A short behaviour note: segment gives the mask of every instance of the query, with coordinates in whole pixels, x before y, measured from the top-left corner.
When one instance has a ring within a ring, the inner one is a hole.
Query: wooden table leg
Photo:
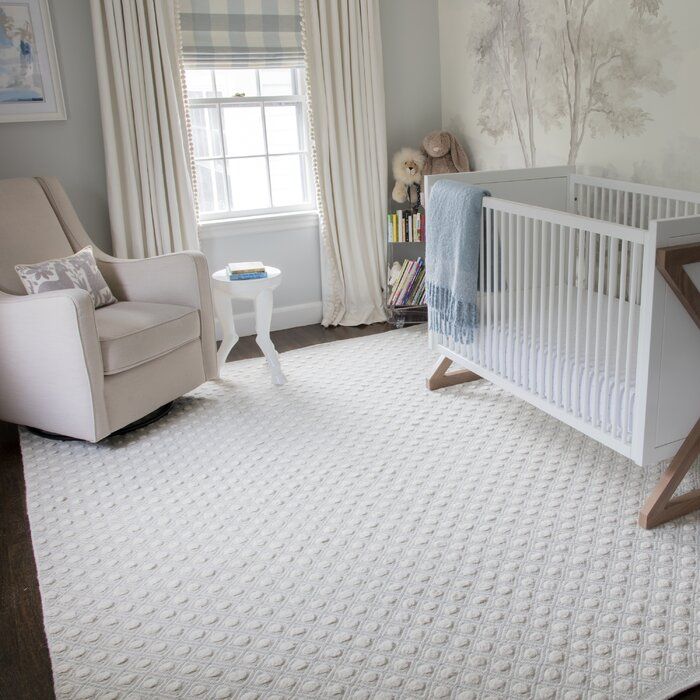
[[[272,377],[273,384],[282,385],[287,381],[282,371],[278,355],[270,337],[270,332],[273,304],[273,293],[271,289],[265,289],[255,298],[256,332],[256,342],[265,355]]]

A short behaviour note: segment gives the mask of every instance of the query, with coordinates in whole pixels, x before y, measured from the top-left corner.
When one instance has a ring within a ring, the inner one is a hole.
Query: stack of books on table
[[[425,242],[425,215],[421,212],[410,210],[398,210],[394,213],[388,214],[387,221],[387,229],[388,241],[394,243],[417,242]]]
[[[425,278],[425,263],[421,257],[416,260],[404,260],[398,280],[393,286],[389,300],[389,306],[393,307],[412,306],[420,306],[425,305],[426,301]]]
[[[239,263],[229,263],[226,269],[230,281],[243,280],[267,278],[267,273],[262,262],[243,262]]]

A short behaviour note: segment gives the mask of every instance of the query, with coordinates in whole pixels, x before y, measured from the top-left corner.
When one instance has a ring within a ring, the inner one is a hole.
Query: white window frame
[[[207,213],[199,213],[199,224],[221,221],[230,221],[298,212],[316,212],[315,184],[311,164],[308,107],[305,93],[304,68],[291,68],[294,94],[265,96],[260,95],[260,69],[255,69],[258,96],[245,96],[194,98],[187,96],[190,109],[198,107],[216,107],[221,135],[222,156],[200,157],[192,155],[195,166],[202,162],[218,161],[223,163],[229,208],[232,201],[231,184],[228,175],[228,161],[243,158],[262,157],[266,159],[267,182],[271,204],[273,200],[270,167],[270,157],[289,155],[299,155],[303,157],[302,186],[306,196],[306,201],[300,204],[256,209],[220,211]],[[236,106],[242,104],[252,104],[261,106],[263,133],[265,153],[258,156],[227,156],[225,152],[225,136],[222,109],[228,106]],[[298,122],[300,151],[269,154],[266,124],[265,107],[271,105],[294,105],[300,109],[301,118]],[[211,69],[214,91],[217,91],[215,70]]]

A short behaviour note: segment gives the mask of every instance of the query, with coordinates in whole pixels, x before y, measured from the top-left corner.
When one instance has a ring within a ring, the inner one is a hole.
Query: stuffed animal
[[[394,286],[399,280],[401,273],[402,266],[400,262],[395,261],[392,266],[392,267],[388,269],[388,285],[393,288]]]
[[[423,171],[424,175],[461,172],[470,172],[470,167],[468,158],[464,150],[453,134],[445,131],[435,131],[428,134],[423,141],[423,150],[426,156]]]
[[[412,204],[417,203],[423,176],[423,170],[426,160],[425,155],[416,149],[406,147],[401,149],[393,157],[393,174],[396,181],[392,193],[392,197],[396,202],[400,203],[410,200]]]

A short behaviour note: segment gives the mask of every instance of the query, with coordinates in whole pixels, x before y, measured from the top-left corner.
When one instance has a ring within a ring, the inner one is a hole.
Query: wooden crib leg
[[[650,529],[700,508],[700,489],[696,489],[677,497],[673,498],[674,493],[693,464],[700,455],[700,419],[699,419],[662,476],[657,486],[647,500],[640,513],[639,523],[642,528]]]
[[[481,377],[475,373],[468,370],[458,370],[451,372],[447,371],[453,362],[450,358],[443,356],[436,364],[432,373],[426,381],[427,388],[432,391],[433,390],[439,389],[481,379]]]

